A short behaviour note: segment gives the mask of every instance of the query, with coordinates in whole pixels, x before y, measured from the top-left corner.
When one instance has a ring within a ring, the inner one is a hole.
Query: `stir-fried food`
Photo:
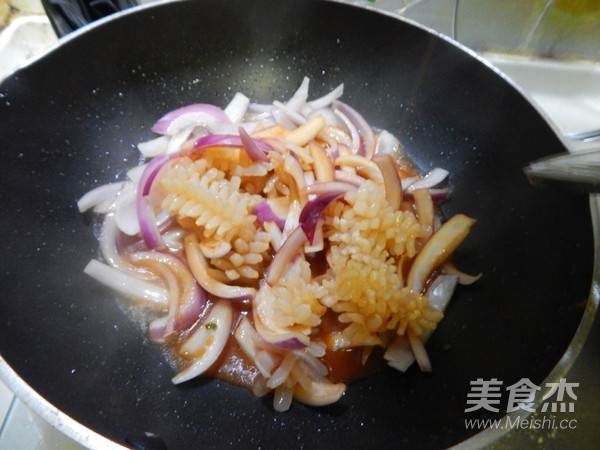
[[[467,235],[474,220],[460,213],[442,224],[436,206],[448,196],[448,187],[442,187],[448,173],[438,168],[423,176],[415,171],[391,133],[374,130],[356,110],[341,101],[343,85],[317,99],[308,101],[308,78],[286,103],[255,104],[239,92],[224,109],[208,104],[189,105],[166,114],[152,128],[160,136],[138,146],[147,163],[129,170],[128,180],[98,187],[80,198],[79,210],[93,209],[105,217],[100,238],[101,255],[85,268],[87,274],[127,295],[152,339],[170,350],[178,367],[172,382],[180,384],[200,375],[213,375],[246,387],[259,396],[273,392],[275,409],[286,411],[294,399],[309,405],[326,405],[337,401],[344,394],[347,381],[384,361],[404,371],[416,360],[422,370],[432,370],[424,343],[441,319],[459,277],[448,259]]]

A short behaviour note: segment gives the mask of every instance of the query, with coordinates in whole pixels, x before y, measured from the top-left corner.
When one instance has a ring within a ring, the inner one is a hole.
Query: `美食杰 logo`
[[[501,412],[512,413],[520,410],[532,413],[575,413],[576,390],[580,383],[568,382],[564,377],[556,382],[548,382],[544,385],[547,391],[537,405],[534,401],[536,396],[543,388],[524,378],[513,384],[505,387],[503,381],[495,378],[489,379],[479,378],[470,382],[470,391],[467,395],[465,413],[469,413],[479,410],[486,410],[490,412]],[[545,416],[528,419],[521,416],[514,417],[506,416],[502,419],[465,419],[465,427],[478,429],[491,428],[574,429],[578,421],[574,418],[568,418],[559,420],[555,417]],[[501,404],[506,399],[506,407],[501,409]]]

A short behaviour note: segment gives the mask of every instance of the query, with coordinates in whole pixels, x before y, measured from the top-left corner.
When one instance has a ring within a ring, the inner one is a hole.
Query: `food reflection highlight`
[[[421,177],[401,149],[399,141],[387,131],[373,129],[357,110],[342,102],[343,84],[322,97],[310,101],[307,77],[286,103],[256,104],[239,92],[224,109],[208,104],[188,105],[164,115],[151,129],[160,136],[138,146],[149,162],[128,171],[128,180],[101,186],[85,194],[77,203],[82,212],[90,209],[105,216],[100,239],[101,260],[92,260],[84,272],[128,297],[134,308],[142,313],[142,324],[153,340],[169,349],[178,367],[173,383],[182,383],[205,373],[248,388],[259,397],[273,392],[273,407],[280,412],[289,409],[293,399],[314,406],[333,404],[346,392],[346,382],[380,367],[382,362],[404,372],[416,360],[422,371],[433,369],[424,344],[441,319],[457,283],[469,284],[478,279],[457,270],[449,260],[476,220],[459,213],[442,224],[437,205],[448,197],[447,172],[439,167]]]

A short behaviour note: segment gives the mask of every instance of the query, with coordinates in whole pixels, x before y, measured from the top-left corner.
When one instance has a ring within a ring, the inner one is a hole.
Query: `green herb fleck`
[[[212,331],[217,330],[218,326],[217,323],[213,322],[212,322],[205,324],[205,328]]]

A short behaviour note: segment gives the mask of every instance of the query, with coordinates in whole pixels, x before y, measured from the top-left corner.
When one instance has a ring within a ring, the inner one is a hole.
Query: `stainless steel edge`
[[[121,450],[126,449],[126,447],[121,446],[89,429],[55,407],[40,395],[22,379],[19,376],[0,355],[0,378],[27,407],[57,429],[83,446],[92,449]]]

